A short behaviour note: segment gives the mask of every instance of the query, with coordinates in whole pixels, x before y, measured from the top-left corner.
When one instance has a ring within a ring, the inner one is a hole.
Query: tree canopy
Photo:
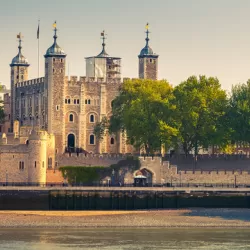
[[[241,142],[250,143],[250,80],[248,80],[246,84],[238,84],[232,87],[231,95],[229,101],[230,105],[230,109],[228,114],[230,121],[230,126],[232,129],[232,137],[231,137],[233,142]]]
[[[110,118],[104,117],[101,122],[96,124],[94,133],[101,141],[105,133],[125,132],[129,143],[136,148],[144,148],[147,154],[159,152],[162,145],[166,145],[168,149],[177,146],[181,146],[186,154],[193,152],[197,155],[200,149],[216,146],[220,150],[226,153],[232,153],[235,148],[235,143],[239,142],[244,143],[250,143],[250,80],[245,84],[240,84],[233,86],[230,96],[222,89],[218,79],[213,77],[199,76],[200,77],[192,76],[185,81],[181,83],[174,88],[165,80],[158,81],[145,79],[138,79],[128,80],[124,82],[117,97],[112,101],[112,115]]]
[[[178,133],[178,130],[172,115],[175,110],[173,102],[174,97],[173,92],[173,88],[167,81],[163,80],[160,81],[136,79],[137,80],[126,80],[123,85],[119,95],[114,100],[112,104],[112,115],[109,121],[103,119],[103,121],[96,126],[95,132],[101,138],[105,130],[103,127],[106,127],[110,133],[115,133],[119,131],[126,131],[126,135],[128,139],[128,142],[136,148],[144,148],[147,154],[152,153],[161,149],[162,144],[171,144]]]
[[[175,118],[180,124],[179,130],[180,140],[184,151],[187,155],[193,149],[197,155],[199,147],[205,148],[216,143],[218,145],[222,143],[225,137],[226,132],[222,126],[221,121],[225,115],[228,101],[227,100],[226,92],[220,88],[221,86],[217,78],[201,76],[199,78],[192,76],[175,88],[174,92],[176,109]]]

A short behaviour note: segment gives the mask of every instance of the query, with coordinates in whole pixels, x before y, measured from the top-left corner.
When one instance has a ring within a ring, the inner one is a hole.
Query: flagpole
[[[40,24],[40,18],[38,21],[38,32],[37,36],[38,42],[38,79],[40,76],[40,62],[39,58],[40,56],[39,45],[40,29],[39,31],[40,27],[39,28]]]

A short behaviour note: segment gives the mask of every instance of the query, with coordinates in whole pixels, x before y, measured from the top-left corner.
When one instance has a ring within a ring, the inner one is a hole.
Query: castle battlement
[[[219,176],[228,175],[248,175],[250,174],[249,171],[235,170],[224,170],[226,171],[218,170],[219,171],[214,170],[210,171],[206,170],[202,171],[204,170],[185,171],[179,171],[179,174],[184,175],[193,175],[197,176],[202,175],[221,175]]]
[[[16,85],[16,87],[23,87],[37,84],[44,83],[44,77],[40,77],[40,78],[33,79],[21,82],[18,82]]]
[[[140,156],[139,159],[141,162],[142,163],[145,165],[150,164],[152,164],[153,161],[155,164],[163,164],[161,157],[148,157]]]
[[[118,160],[122,160],[126,159],[126,155],[122,154],[85,154],[87,155],[80,153],[82,154],[73,153],[67,154],[69,153],[65,154],[66,157],[70,157],[86,159],[98,159],[102,160],[103,159]]]
[[[129,80],[131,78],[107,78],[105,82],[103,77],[101,77],[95,78],[95,77],[75,76],[65,76],[65,80],[69,85],[73,84],[72,85],[76,84],[78,85],[84,83],[115,83],[119,84],[125,80]]]

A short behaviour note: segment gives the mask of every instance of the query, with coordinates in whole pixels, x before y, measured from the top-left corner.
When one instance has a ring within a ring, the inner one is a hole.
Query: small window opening
[[[90,122],[93,123],[94,121],[94,115],[92,115],[94,114],[90,115]]]
[[[95,139],[94,135],[90,135],[90,144],[93,145],[95,144]]]

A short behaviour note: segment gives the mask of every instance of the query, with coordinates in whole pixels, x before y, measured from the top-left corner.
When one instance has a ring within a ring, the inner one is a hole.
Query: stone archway
[[[75,147],[75,135],[74,134],[70,134],[68,135],[67,146],[69,151],[72,152],[74,151]]]
[[[139,176],[145,176],[146,178],[146,183],[148,186],[152,186],[152,184],[154,181],[154,173],[151,171],[145,168],[141,168],[143,169],[138,170],[134,173],[134,177]]]

